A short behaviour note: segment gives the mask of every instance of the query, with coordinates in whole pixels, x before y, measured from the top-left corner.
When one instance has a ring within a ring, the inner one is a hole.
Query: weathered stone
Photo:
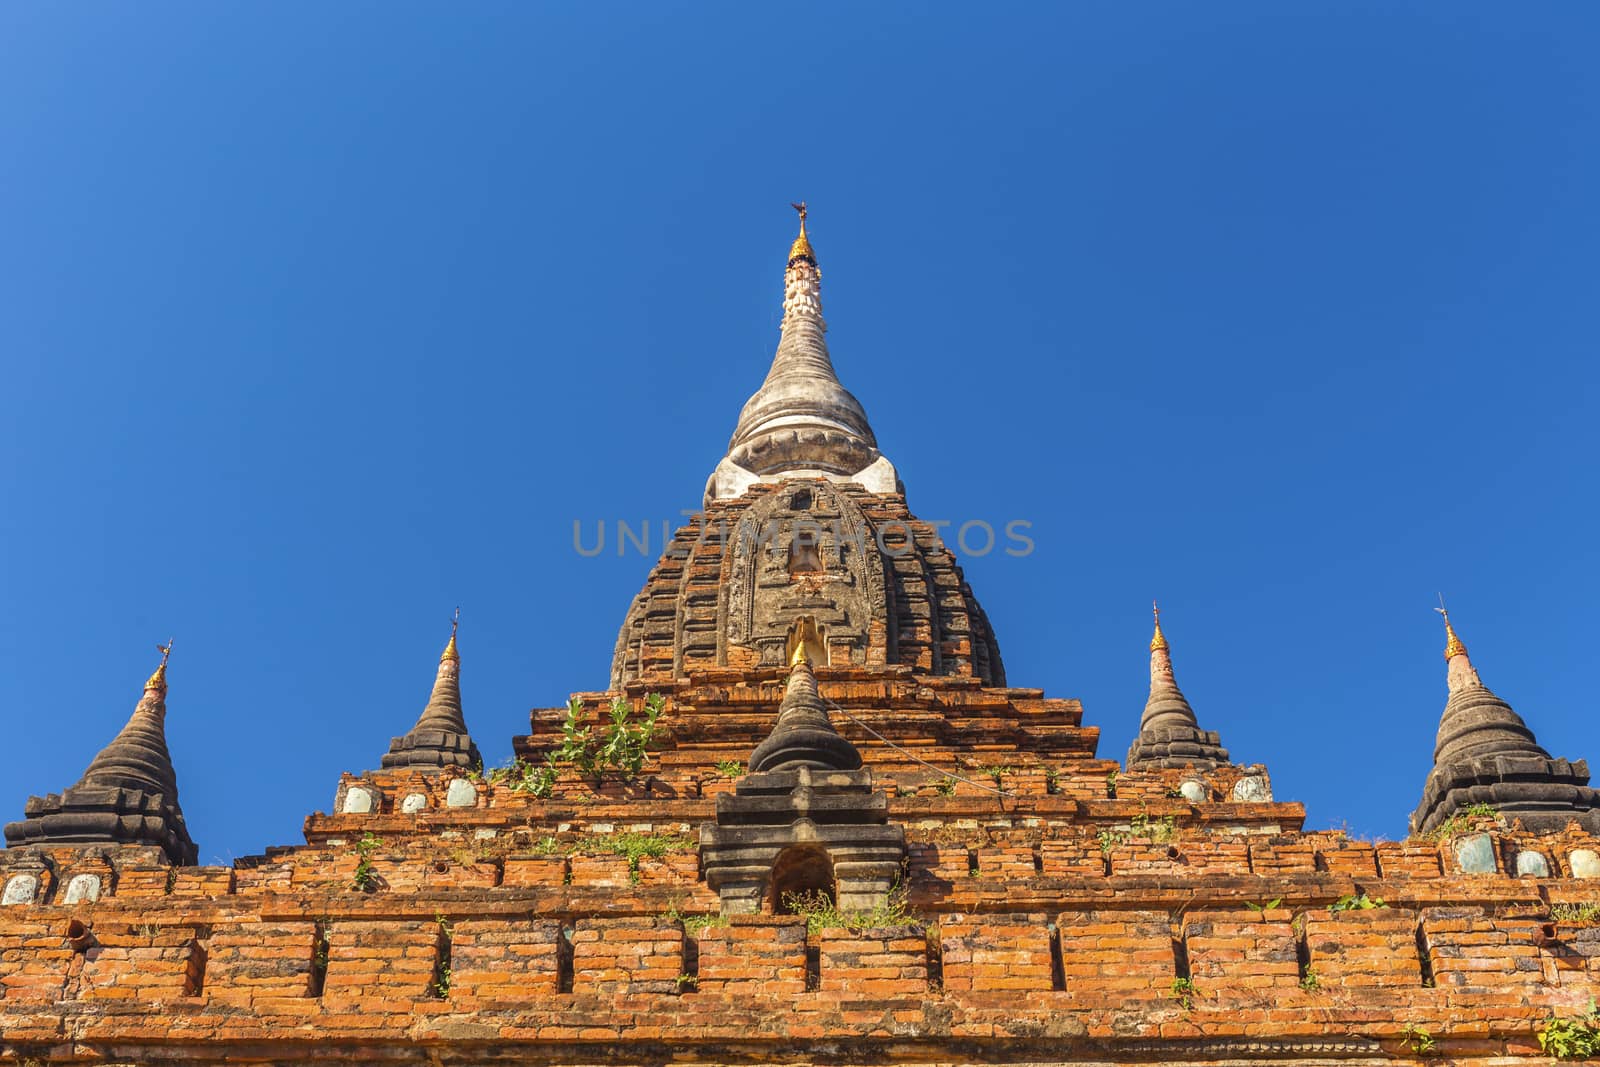
[[[447,807],[460,808],[476,806],[478,799],[477,787],[469,780],[462,777],[451,780],[447,789],[446,800]]]
[[[1516,858],[1516,874],[1520,877],[1537,877],[1542,878],[1549,877],[1550,871],[1548,860],[1542,852],[1524,849],[1519,851]]]
[[[73,876],[67,883],[63,902],[68,905],[80,903],[98,901],[103,886],[99,875],[83,873]]]
[[[37,895],[39,886],[39,877],[33,874],[19,874],[11,877],[5,882],[3,894],[0,898],[0,905],[16,905],[32,903]]]
[[[425,794],[415,792],[406,795],[402,800],[401,809],[402,813],[411,814],[427,809],[428,800]]]
[[[1589,849],[1575,849],[1568,854],[1568,868],[1572,876],[1576,878],[1600,878],[1600,853]]]
[[[1458,867],[1463,873],[1476,874],[1491,874],[1497,871],[1493,838],[1484,833],[1477,833],[1455,839],[1453,849]]]
[[[1259,775],[1244,775],[1234,785],[1231,792],[1231,799],[1238,803],[1267,803],[1272,801],[1272,793],[1265,778]]]
[[[1190,779],[1180,783],[1179,792],[1184,798],[1192,803],[1201,803],[1208,799],[1209,791],[1204,782]]]
[[[344,814],[365,814],[373,812],[375,808],[375,795],[370,789],[360,786],[351,786],[346,790],[340,810]]]

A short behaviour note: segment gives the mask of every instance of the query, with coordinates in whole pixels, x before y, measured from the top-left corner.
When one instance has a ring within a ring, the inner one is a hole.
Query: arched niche
[[[832,859],[826,849],[816,844],[790,846],[782,851],[773,862],[769,879],[768,910],[775,914],[795,913],[794,901],[798,898],[815,899],[821,895],[831,906],[837,902],[837,887]]]

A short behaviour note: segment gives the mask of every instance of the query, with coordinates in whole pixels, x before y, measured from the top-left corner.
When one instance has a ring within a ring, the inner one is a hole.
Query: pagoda
[[[463,645],[454,620],[421,715],[391,714],[373,736],[374,767],[341,775],[331,809],[305,819],[304,840],[221,866],[197,866],[165,737],[168,645],[128,724],[72,787],[24,802],[0,858],[0,1064],[663,1064],[1377,1063],[1435,1057],[1482,1066],[1545,1062],[1552,1035],[1600,1031],[1600,822],[1585,763],[1552,758],[1510,706],[1482,685],[1447,617],[1447,703],[1410,838],[1376,842],[1305,829],[1302,805],[1277,799],[1268,769],[1222,747],[1223,713],[1178,689],[1167,626],[1156,612],[1146,705],[1109,710],[1139,728],[1125,761],[1105,757],[1078,701],[1010,684],[995,629],[935,526],[918,518],[859,401],[841,383],[826,341],[819,262],[802,204],[784,266],[783,317],[774,358],[705,484],[702,510],[676,533],[622,617],[607,687],[531,713],[509,766],[483,768],[462,697]],[[1144,644],[1130,619],[1130,656]]]

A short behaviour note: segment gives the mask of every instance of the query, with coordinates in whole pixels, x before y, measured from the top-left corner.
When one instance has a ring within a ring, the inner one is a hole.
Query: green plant
[[[575,696],[570,699],[562,729],[562,739],[554,753],[558,760],[571,764],[580,775],[591,777],[595,776],[598,768],[592,728],[583,724],[586,718],[581,700]]]
[[[977,769],[992,779],[997,786],[1002,786],[1004,777],[1013,773],[1013,768],[1008,765],[985,766],[980,765]]]
[[[525,793],[541,799],[549,798],[560,773],[555,752],[546,753],[542,764],[533,764],[516,757],[508,764],[489,773],[488,780],[493,783],[502,781],[513,793]]]
[[[1141,813],[1130,818],[1130,836],[1145,838],[1156,844],[1169,843],[1177,837],[1175,816],[1167,816],[1152,820],[1147,814]]]
[[[554,855],[560,850],[560,842],[553,836],[543,836],[534,845],[532,851],[538,855]]]
[[[1600,903],[1588,903],[1584,904],[1558,904],[1551,907],[1550,912],[1551,918],[1559,923],[1576,926],[1594,925],[1600,922]]]
[[[815,890],[804,893],[788,893],[783,896],[782,905],[788,912],[806,917],[808,933],[813,934],[829,928],[843,928],[857,931],[882,927],[894,927],[908,925],[916,920],[909,914],[906,891],[897,884],[877,906],[865,911],[842,911],[823,891]]]
[[[714,765],[716,772],[723,777],[731,779],[737,779],[745,773],[745,764],[737,759],[718,760]]]
[[[1263,912],[1276,909],[1282,904],[1283,898],[1279,897],[1272,900],[1260,903],[1247,903],[1246,907],[1255,912]]]
[[[1347,894],[1328,906],[1328,911],[1337,912],[1353,910],[1367,910],[1389,907],[1382,898],[1370,898],[1364,891],[1358,894]]]
[[[1477,821],[1484,818],[1500,820],[1500,813],[1490,804],[1478,803],[1469,806],[1455,813],[1431,831],[1420,835],[1421,839],[1439,841],[1448,840],[1472,829]]]
[[[1119,775],[1119,771],[1114,768],[1108,772],[1106,780],[1106,792],[1107,798],[1115,799],[1117,796],[1117,783]]]
[[[729,917],[719,914],[706,914],[686,916],[674,905],[658,917],[662,922],[681,922],[687,936],[696,937],[706,929],[726,927],[730,925]]]
[[[376,887],[377,877],[373,869],[373,855],[381,846],[381,840],[369,831],[353,846],[359,859],[353,873],[351,887],[357,891],[368,892]]]
[[[698,984],[698,977],[690,974],[680,974],[675,980],[680,991],[681,992],[685,987],[696,988]]]
[[[614,699],[609,712],[609,721],[604,726],[599,761],[604,771],[609,770],[625,781],[632,781],[641,771],[646,758],[648,745],[653,739],[658,720],[665,707],[665,699],[658,694],[652,694],[646,697],[643,716],[636,721],[630,704],[622,698]]]
[[[1584,1059],[1600,1054],[1600,1017],[1597,1013],[1596,1002],[1591,998],[1588,1010],[1583,1016],[1575,1018],[1551,1018],[1535,1031],[1541,1049],[1556,1059]]]
[[[1428,1030],[1407,1022],[1402,1031],[1402,1039],[1410,1051],[1419,1056],[1431,1056],[1437,1054],[1437,1045],[1436,1041]]]
[[[1102,855],[1109,855],[1115,846],[1128,840],[1129,835],[1126,831],[1107,829],[1098,832],[1097,839]]]
[[[451,949],[453,934],[453,926],[442,913],[436,913],[435,920],[440,932],[441,945],[434,978],[429,988],[432,995],[442,999],[449,996],[452,976],[451,959]]]
[[[1316,992],[1320,991],[1320,978],[1316,971],[1313,967],[1307,967],[1306,971],[1300,981],[1300,987],[1307,992]]]
[[[641,859],[647,856],[658,859],[672,852],[691,850],[695,843],[685,836],[636,832],[623,833],[585,836],[575,847],[574,851],[622,855],[628,858],[630,879],[636,885],[639,880],[639,864]]]
[[[665,708],[665,700],[659,693],[646,696],[644,712],[637,717],[628,701],[620,697],[613,699],[597,737],[593,727],[586,725],[586,716],[581,701],[575,697],[570,701],[562,727],[562,740],[547,760],[547,767],[553,769],[558,761],[572,765],[581,775],[601,782],[609,773],[625,783],[634,780],[642,770],[661,715]]]
[[[951,776],[947,775],[934,782],[934,787],[939,795],[948,797],[954,795],[957,784],[957,779]]]
[[[1044,774],[1047,793],[1052,795],[1059,792],[1060,772],[1058,768],[1052,767],[1047,767]]]
[[[1175,977],[1172,981],[1170,988],[1170,994],[1185,1012],[1191,1010],[1193,999],[1201,995],[1190,978],[1184,977]]]

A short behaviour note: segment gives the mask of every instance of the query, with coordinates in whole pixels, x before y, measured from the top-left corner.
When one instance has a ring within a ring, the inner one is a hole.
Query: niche
[[[816,901],[819,897],[831,905],[836,904],[837,894],[832,861],[826,850],[816,845],[796,845],[785,849],[775,860],[771,869],[769,904],[773,914],[795,914],[800,910],[794,905],[801,900]]]

